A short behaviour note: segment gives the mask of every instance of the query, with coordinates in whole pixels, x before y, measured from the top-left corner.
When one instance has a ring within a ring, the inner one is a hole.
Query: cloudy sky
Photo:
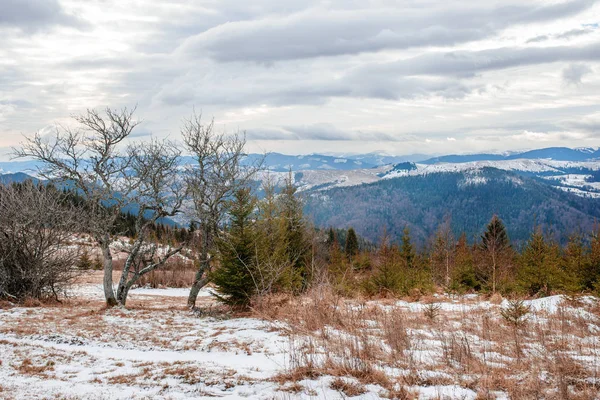
[[[0,0],[0,155],[23,140],[21,135],[48,131],[58,124],[71,124],[71,116],[90,108],[138,106],[137,116],[143,120],[135,139],[167,136],[177,141],[180,122],[196,108],[226,131],[246,131],[251,151],[278,151],[286,153],[383,151],[394,154],[429,153],[463,153],[487,150],[511,150],[555,146],[600,146],[600,1],[582,0],[551,1],[345,0],[320,1],[300,0],[176,0],[172,1],[134,0]]]

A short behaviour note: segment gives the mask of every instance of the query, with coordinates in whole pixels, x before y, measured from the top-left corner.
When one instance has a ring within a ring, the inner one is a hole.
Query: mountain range
[[[497,214],[505,221],[512,239],[518,244],[526,241],[535,226],[540,226],[559,241],[565,242],[569,235],[578,230],[591,231],[600,215],[600,150],[595,148],[575,148],[554,147],[523,152],[440,156],[432,158],[422,155],[396,156],[379,153],[351,155],[289,155],[270,153],[266,155],[248,154],[245,163],[254,163],[263,158],[265,170],[258,176],[260,181],[267,175],[282,183],[292,170],[295,183],[306,200],[306,210],[317,226],[341,228],[354,227],[359,234],[375,242],[385,229],[392,239],[398,240],[405,226],[410,228],[417,243],[424,246],[444,218],[451,218],[454,233],[465,232],[470,240],[476,240],[493,214]],[[29,161],[0,162],[0,182],[21,181],[36,173],[37,163]],[[182,156],[181,165],[193,164],[193,159]],[[183,216],[177,221],[184,226],[186,220]]]

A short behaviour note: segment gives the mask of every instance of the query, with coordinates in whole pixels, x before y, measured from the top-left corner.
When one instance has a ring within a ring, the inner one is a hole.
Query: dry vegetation
[[[199,298],[200,311],[192,313],[187,309],[185,296],[175,296],[177,289],[145,289],[132,292],[129,307],[106,309],[98,282],[102,272],[95,271],[79,281],[75,295],[61,303],[37,303],[19,307],[6,303],[0,311],[0,378],[0,399],[33,399],[48,391],[48,398],[166,398],[205,398],[209,397],[279,399],[323,398],[470,399],[597,399],[600,386],[600,307],[596,299],[567,297],[560,301],[555,297],[525,302],[508,302],[496,296],[488,300],[475,296],[424,298],[417,302],[389,299],[349,299],[334,295],[329,289],[321,287],[301,296],[274,295],[263,298],[250,313],[234,314],[205,294]]]
[[[194,282],[195,275],[197,270],[192,262],[178,258],[173,258],[168,261],[165,266],[159,269],[152,271],[139,279],[138,285],[142,287],[159,288],[169,287],[174,288],[190,288]]]
[[[554,298],[534,301],[531,308],[520,302],[504,302],[503,306],[464,298],[451,302],[432,299],[419,303],[386,300],[376,301],[350,301],[334,296],[327,290],[316,291],[302,298],[266,302],[256,311],[260,316],[289,323],[290,347],[290,360],[286,370],[275,378],[280,383],[295,382],[327,375],[336,376],[331,387],[350,396],[380,387],[382,397],[411,399],[423,392],[415,388],[436,387],[438,393],[430,398],[525,399],[596,399],[600,390],[600,309],[597,302],[589,298],[581,300],[572,299],[559,302]]]

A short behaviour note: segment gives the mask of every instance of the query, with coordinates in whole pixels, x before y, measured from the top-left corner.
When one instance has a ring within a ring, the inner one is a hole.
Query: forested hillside
[[[456,173],[440,173],[391,179],[367,185],[331,189],[325,192],[311,194],[307,197],[306,210],[317,226],[354,227],[360,235],[372,240],[378,240],[385,228],[393,239],[399,239],[405,226],[410,227],[414,240],[422,246],[445,218],[451,217],[453,230],[457,233],[465,232],[469,240],[479,236],[492,215],[497,214],[505,221],[511,239],[518,243],[527,240],[536,224],[553,233],[558,241],[565,242],[570,233],[578,229],[588,231],[593,228],[595,218],[600,217],[600,202],[596,199],[584,198],[557,190],[544,183],[509,172],[487,168],[472,174]]]

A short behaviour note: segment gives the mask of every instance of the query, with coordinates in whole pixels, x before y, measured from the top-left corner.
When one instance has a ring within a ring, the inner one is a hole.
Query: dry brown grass
[[[55,363],[53,361],[49,360],[45,363],[41,365],[34,365],[31,359],[25,358],[17,368],[17,369],[21,374],[43,376],[41,377],[47,376],[46,372],[53,371]]]
[[[138,285],[142,287],[161,288],[167,287],[176,288],[187,288],[191,287],[194,281],[196,270],[193,263],[185,261],[179,258],[171,258],[164,267],[153,271],[141,277],[138,283]]]
[[[351,397],[358,396],[367,392],[366,388],[362,385],[358,383],[349,381],[343,378],[337,377],[330,383],[330,388],[340,392],[347,396]]]
[[[339,385],[349,377],[363,384],[379,385],[391,397],[412,398],[406,387],[454,385],[473,390],[480,399],[496,398],[495,392],[504,392],[512,399],[591,399],[600,392],[600,323],[596,305],[568,302],[554,313],[527,311],[527,318],[519,318],[517,323],[502,316],[500,306],[493,305],[498,299],[490,300],[491,308],[472,308],[478,303],[469,300],[449,311],[437,307],[429,313],[430,306],[423,305],[419,312],[389,300],[370,301],[342,298],[323,287],[297,299],[279,296],[273,299],[261,299],[265,307],[254,307],[256,316],[288,323],[291,345],[287,370],[274,379],[281,384],[328,375],[340,378],[335,381]],[[401,370],[400,376],[388,374],[391,369]],[[431,304],[440,299],[426,299]]]

